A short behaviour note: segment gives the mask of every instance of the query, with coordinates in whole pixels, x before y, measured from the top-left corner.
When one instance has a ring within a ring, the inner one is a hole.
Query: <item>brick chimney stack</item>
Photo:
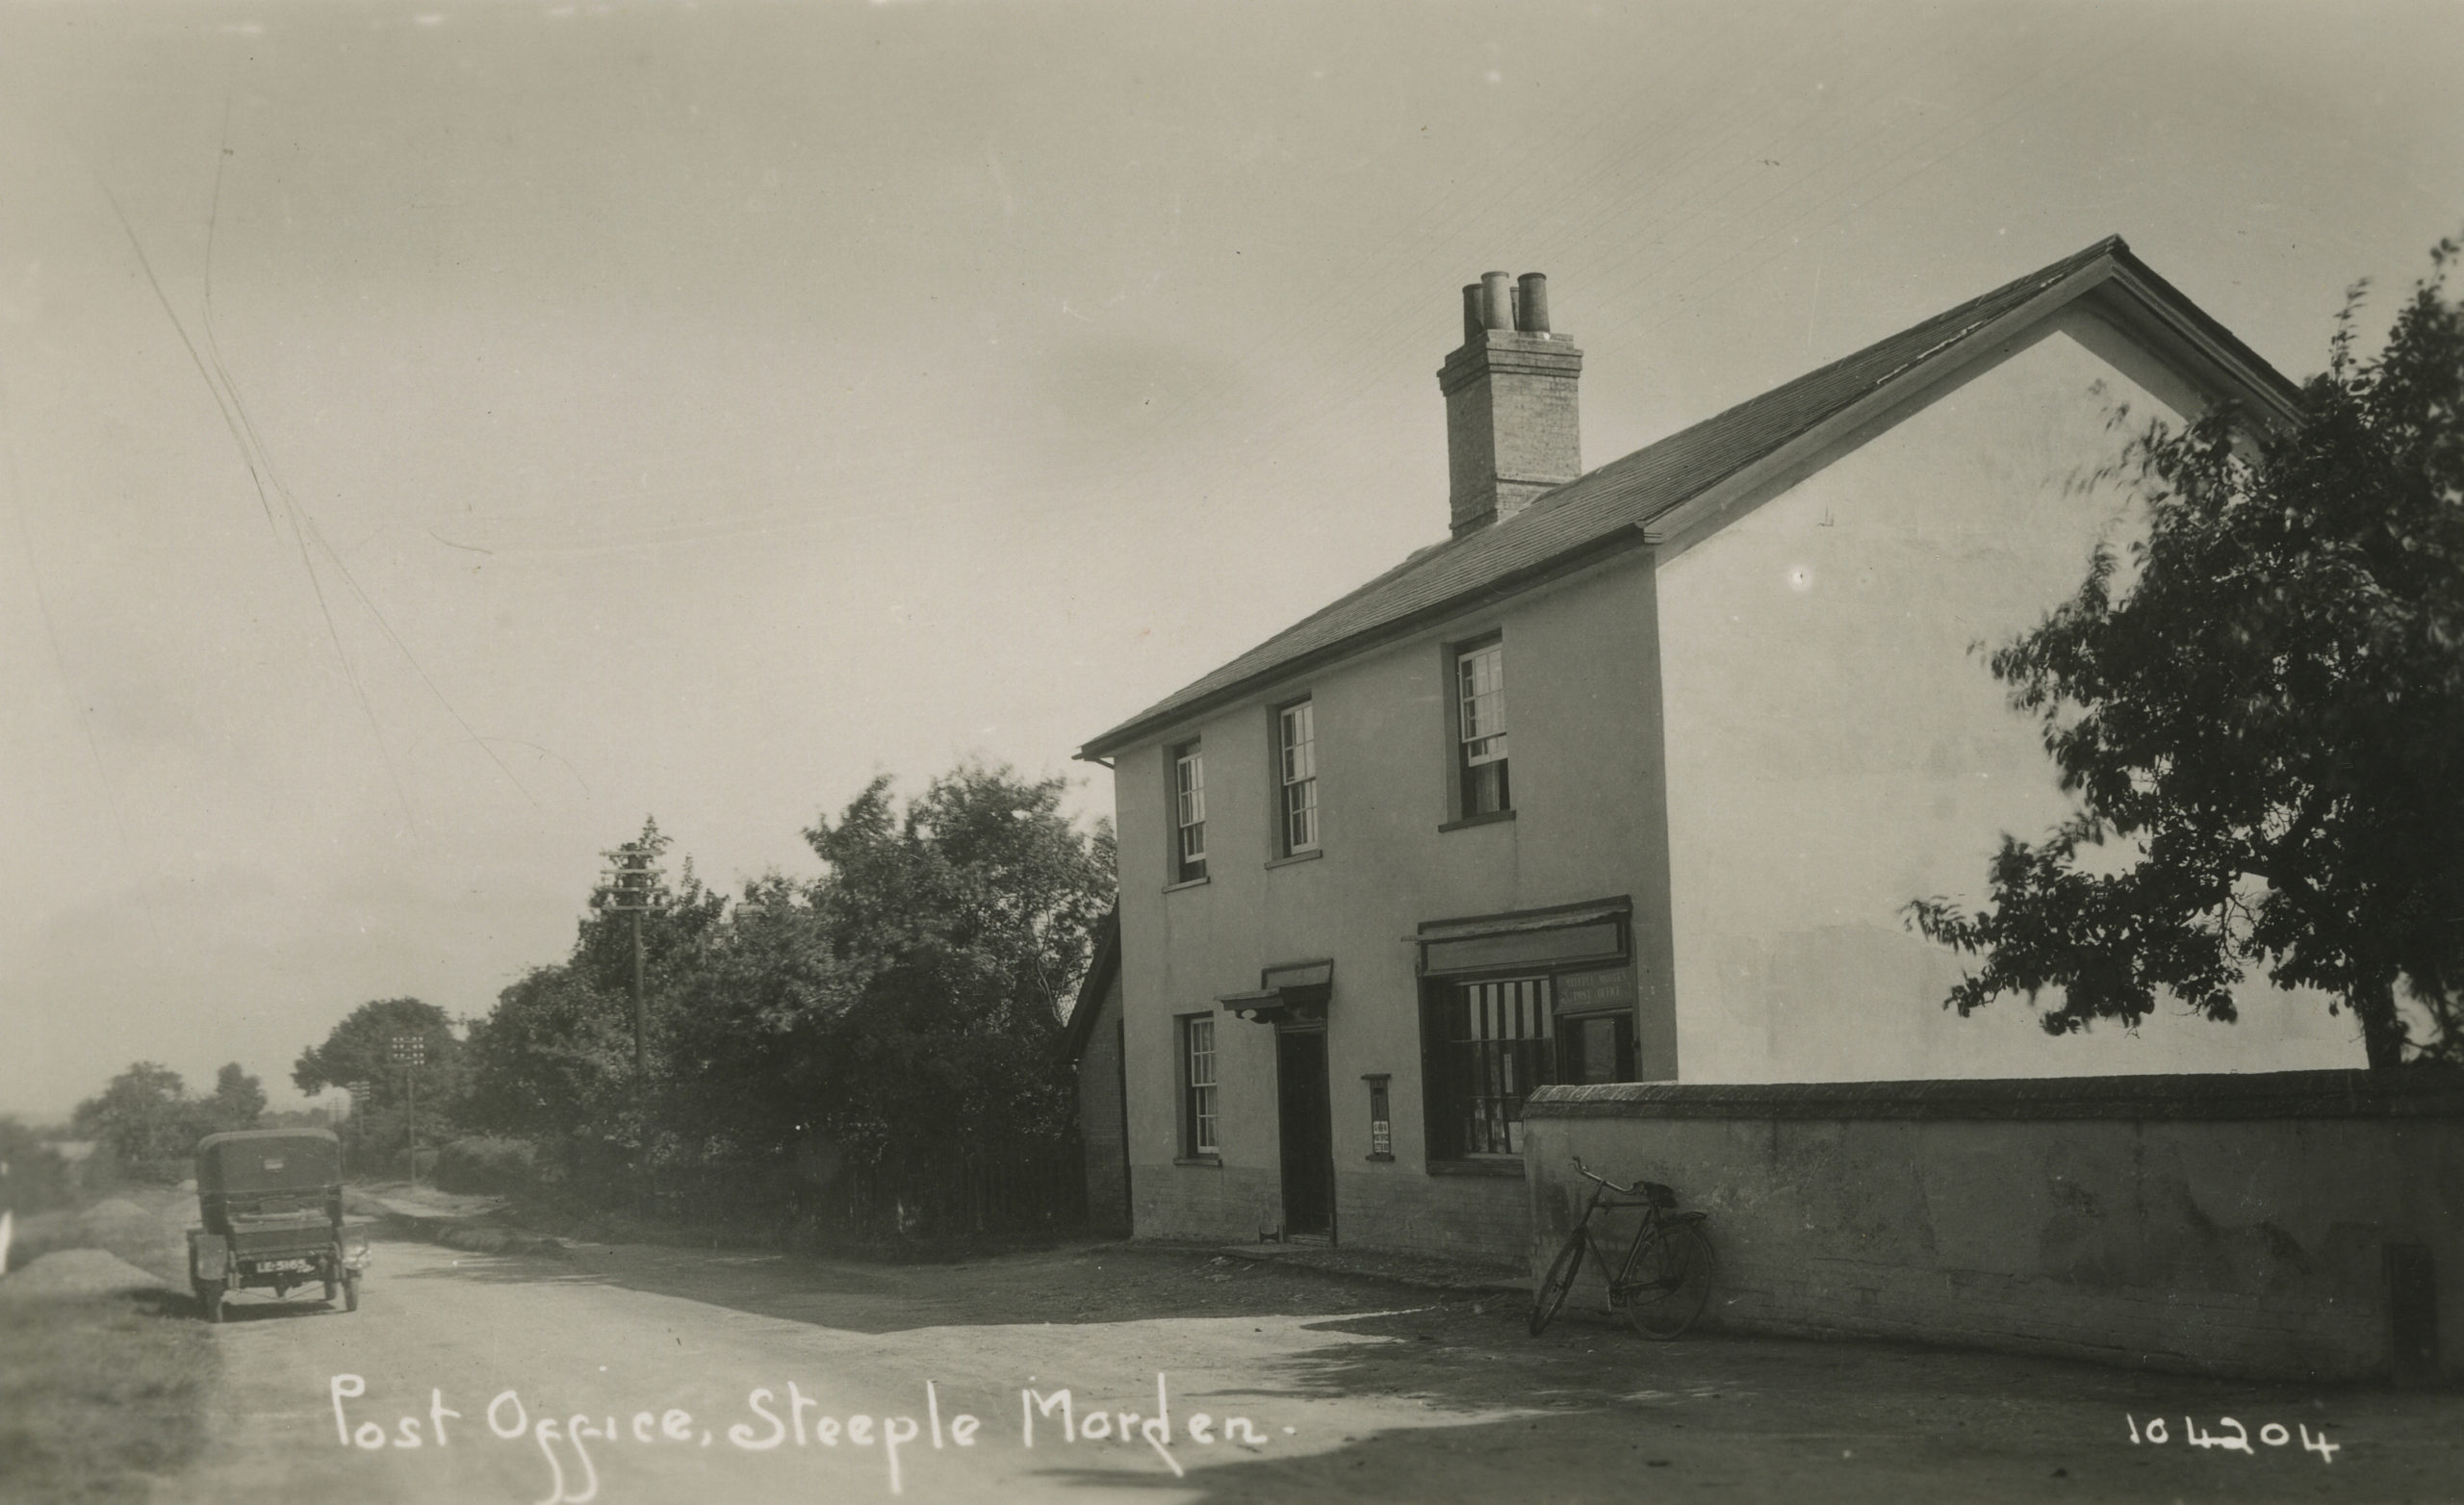
[[[1437,375],[1447,402],[1452,532],[1457,536],[1512,517],[1539,495],[1580,474],[1577,394],[1582,356],[1568,335],[1550,332],[1546,278],[1537,272],[1516,279],[1495,270],[1464,289],[1465,344],[1448,356]]]

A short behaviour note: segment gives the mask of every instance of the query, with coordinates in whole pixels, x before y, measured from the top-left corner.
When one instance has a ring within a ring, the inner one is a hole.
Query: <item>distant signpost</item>
[[[388,1061],[403,1069],[405,1079],[408,1123],[407,1137],[410,1179],[414,1186],[418,1184],[416,1099],[416,1070],[424,1064],[425,1043],[424,1035],[417,1033],[398,1033],[390,1037],[388,1043]]]

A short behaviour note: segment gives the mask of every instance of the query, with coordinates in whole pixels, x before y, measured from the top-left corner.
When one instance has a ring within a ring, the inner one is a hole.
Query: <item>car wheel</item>
[[[346,1271],[342,1284],[346,1312],[357,1312],[359,1305],[359,1293],[360,1278],[356,1272]]]

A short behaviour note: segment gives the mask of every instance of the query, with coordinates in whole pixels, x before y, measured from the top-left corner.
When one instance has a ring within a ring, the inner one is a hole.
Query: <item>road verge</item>
[[[376,1191],[354,1187],[346,1191],[346,1212],[372,1219],[388,1233],[466,1252],[570,1258],[570,1250],[560,1238],[529,1234],[491,1221],[497,1212],[494,1204],[474,1210],[449,1204],[444,1206],[398,1191]]]

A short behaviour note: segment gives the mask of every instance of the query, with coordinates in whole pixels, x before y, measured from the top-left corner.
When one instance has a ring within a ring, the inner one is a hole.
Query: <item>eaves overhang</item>
[[[1284,660],[1194,699],[1125,722],[1083,745],[1072,759],[1098,763],[1129,748],[1159,739],[1175,728],[1265,693],[1280,683],[1395,642],[1405,640],[1460,616],[1475,612],[1651,542],[1639,523],[1588,538],[1535,563],[1407,614]]]
[[[2143,370],[2194,404],[2234,401],[2262,425],[2289,421],[2297,413],[2299,389],[2113,238],[1748,400],[1545,494],[1515,519],[1417,553],[1399,567],[1081,747],[1075,757],[1096,763],[1343,660],[1416,635],[1630,549],[1648,548],[1666,559],[2061,326],[2104,344],[2096,352],[2148,386]],[[1330,632],[1322,625],[1347,614],[1368,618],[1354,630]],[[1459,589],[1428,588],[1450,574],[1471,575]],[[1487,562],[1461,551],[1474,545],[1509,558]],[[1219,683],[1207,682],[1253,658],[1256,666]],[[1401,598],[1392,609],[1373,604],[1380,596]]]

